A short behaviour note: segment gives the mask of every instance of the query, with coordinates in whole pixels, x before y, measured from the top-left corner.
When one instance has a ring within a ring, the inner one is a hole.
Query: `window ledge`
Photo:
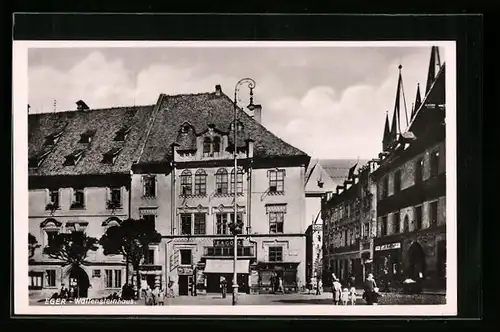
[[[71,205],[70,210],[83,210],[87,207],[83,206],[72,206]]]
[[[271,195],[284,195],[285,192],[283,191],[268,191],[268,194]]]
[[[192,194],[188,195],[184,194],[180,194],[179,197],[186,198],[203,198],[208,196],[205,194]]]
[[[156,197],[156,195],[142,195],[142,198],[145,199],[155,199]]]

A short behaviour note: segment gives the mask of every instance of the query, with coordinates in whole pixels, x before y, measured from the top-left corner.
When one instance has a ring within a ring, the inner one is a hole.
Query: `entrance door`
[[[238,292],[241,293],[247,293],[249,292],[248,281],[248,274],[237,274],[237,280],[239,288],[238,287]]]
[[[409,249],[408,253],[409,267],[409,274],[412,279],[417,280],[419,279],[419,274],[425,275],[426,269],[425,254],[420,244],[416,242],[414,242]]]
[[[155,289],[155,275],[146,275],[146,282],[150,288],[151,289]]]
[[[179,276],[178,278],[179,282],[178,283],[179,291],[179,295],[189,295],[189,276]]]
[[[87,273],[80,267],[74,266],[71,270],[69,277],[70,283],[70,288],[71,286],[75,287],[75,296],[78,297],[84,297],[84,298],[88,296],[88,289],[90,286],[90,282]]]

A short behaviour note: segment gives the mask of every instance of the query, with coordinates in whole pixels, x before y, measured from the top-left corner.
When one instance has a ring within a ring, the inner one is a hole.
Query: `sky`
[[[82,99],[93,109],[122,106],[155,104],[160,93],[169,94],[212,92],[219,83],[224,93],[233,98],[235,84],[240,78],[249,77],[255,79],[254,104],[262,104],[262,124],[276,135],[315,158],[328,159],[369,159],[377,157],[380,151],[386,111],[391,117],[394,107],[398,74],[398,64],[402,65],[403,84],[408,114],[415,99],[417,83],[421,84],[421,92],[424,93],[431,47],[337,47],[297,47],[181,48],[177,47],[149,48],[31,48],[28,54],[28,72],[30,113],[75,110],[75,101]],[[248,105],[248,89],[243,85],[239,98],[240,105]],[[407,125],[402,113],[402,129]]]

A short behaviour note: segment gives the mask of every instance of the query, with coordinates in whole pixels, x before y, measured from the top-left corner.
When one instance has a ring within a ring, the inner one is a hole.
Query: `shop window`
[[[192,253],[191,249],[181,249],[180,252],[180,264],[183,265],[192,265]]]

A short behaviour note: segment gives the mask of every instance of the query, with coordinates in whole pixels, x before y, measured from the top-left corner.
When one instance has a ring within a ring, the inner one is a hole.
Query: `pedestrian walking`
[[[160,290],[158,286],[156,286],[152,292],[153,305],[158,305],[159,301],[159,296]]]
[[[321,295],[322,283],[321,279],[319,278],[317,278],[316,291],[316,295]]]
[[[157,302],[158,300],[158,305],[163,306],[164,306],[166,294],[164,289],[162,288],[160,288],[158,293]]]
[[[332,289],[333,301],[334,305],[339,305],[341,301],[342,290],[342,286],[338,279],[334,274],[333,276]]]
[[[363,299],[366,301],[367,305],[373,305],[377,303],[378,291],[377,285],[373,276],[373,274],[369,273],[371,274],[368,274],[367,278],[364,284],[364,288]]]
[[[222,298],[226,298],[227,292],[227,282],[225,277],[221,277],[220,286],[221,291],[222,295]]]

